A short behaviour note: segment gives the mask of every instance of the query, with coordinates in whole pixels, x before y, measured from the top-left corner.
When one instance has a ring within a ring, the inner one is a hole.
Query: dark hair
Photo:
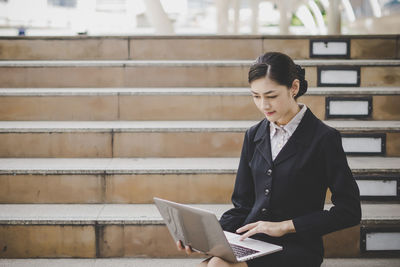
[[[300,81],[299,93],[295,97],[295,99],[306,93],[308,86],[307,80],[305,80],[305,70],[299,65],[295,64],[291,58],[285,54],[277,52],[268,52],[263,55],[259,56],[249,69],[248,78],[249,83],[260,78],[267,77],[272,80],[281,85],[288,86],[286,87],[291,88],[294,80],[297,79]]]

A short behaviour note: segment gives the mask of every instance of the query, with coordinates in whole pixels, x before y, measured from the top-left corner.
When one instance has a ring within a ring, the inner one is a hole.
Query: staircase
[[[288,54],[304,67],[310,89],[298,101],[307,105],[316,116],[341,132],[350,167],[361,189],[363,218],[360,225],[324,236],[325,256],[324,266],[400,266],[400,35],[379,36],[218,36],[134,37],[45,37],[0,38],[0,259],[0,266],[64,265],[101,266],[193,266],[202,259],[185,256],[176,250],[171,237],[152,201],[155,196],[193,205],[213,211],[219,216],[231,207],[230,200],[245,130],[263,118],[252,102],[247,81],[248,68],[256,57],[266,51],[280,51]],[[331,204],[328,190],[326,208]]]

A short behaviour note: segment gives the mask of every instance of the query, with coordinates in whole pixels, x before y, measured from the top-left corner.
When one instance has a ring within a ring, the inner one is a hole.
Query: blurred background
[[[10,36],[25,35],[29,36],[120,35],[168,35],[231,34],[279,34],[312,35],[335,34],[395,34],[400,32],[400,0],[394,0],[242,0],[0,0],[0,36]]]

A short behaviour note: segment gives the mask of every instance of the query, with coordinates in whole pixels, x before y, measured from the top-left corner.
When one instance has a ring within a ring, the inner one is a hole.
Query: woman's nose
[[[263,109],[269,109],[270,108],[270,104],[268,100],[266,99],[262,99],[261,104]]]

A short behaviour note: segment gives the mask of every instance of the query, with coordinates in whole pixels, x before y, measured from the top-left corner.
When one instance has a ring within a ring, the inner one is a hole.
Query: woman
[[[309,267],[320,266],[323,260],[323,247],[322,236],[331,232],[359,224],[361,217],[359,190],[350,170],[342,146],[340,132],[326,125],[320,120],[303,104],[297,103],[296,99],[307,91],[307,82],[304,76],[304,69],[294,63],[290,57],[281,53],[272,52],[261,55],[250,68],[248,78],[255,105],[267,117],[247,130],[244,139],[232,200],[234,207],[223,214],[220,221],[223,230],[243,234],[242,239],[250,237],[283,246],[283,251],[261,257],[242,263],[233,264],[216,257],[204,261],[201,266],[305,266]],[[332,192],[332,209],[324,210],[325,199],[327,188]],[[191,253],[190,247],[186,247],[186,252]],[[178,248],[183,249],[178,241]]]

